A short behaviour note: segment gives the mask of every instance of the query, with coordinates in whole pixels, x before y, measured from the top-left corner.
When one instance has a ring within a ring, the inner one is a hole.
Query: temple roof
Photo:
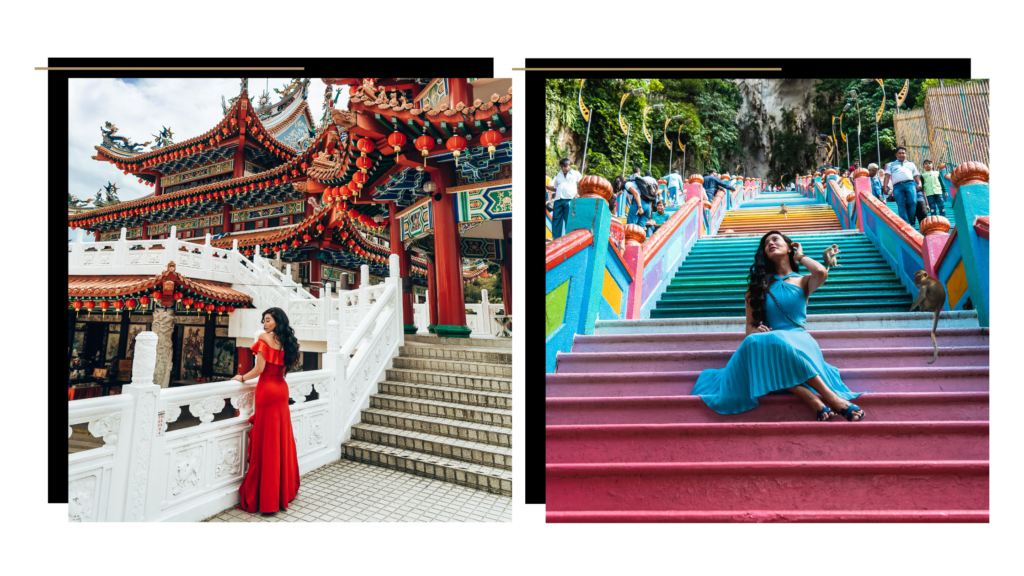
[[[148,295],[155,290],[163,290],[165,281],[172,281],[176,289],[179,287],[203,297],[239,307],[251,306],[252,299],[249,295],[232,289],[228,283],[188,278],[177,272],[172,262],[167,269],[155,276],[123,275],[93,276],[68,276],[69,298],[107,298],[120,299],[131,296]]]

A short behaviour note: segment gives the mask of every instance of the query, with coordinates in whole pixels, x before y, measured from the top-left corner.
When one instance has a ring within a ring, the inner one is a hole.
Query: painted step
[[[807,315],[822,314],[842,314],[881,313],[885,312],[896,313],[907,311],[912,300],[902,302],[886,303],[866,302],[854,303],[848,302],[815,304],[809,302],[807,309]],[[744,315],[744,306],[719,306],[717,307],[699,307],[686,310],[662,309],[656,308],[651,310],[651,319],[665,318],[731,316]]]
[[[701,351],[667,352],[643,352],[627,354],[609,353],[559,353],[557,359],[557,372],[595,373],[636,372],[698,371],[710,368],[723,368],[735,352],[731,350],[705,350]],[[839,369],[856,368],[937,367],[987,367],[989,363],[989,346],[939,347],[938,360],[932,365],[925,364],[933,358],[933,348],[929,346],[893,349],[875,348],[855,348],[821,349],[825,362]]]
[[[793,395],[770,395],[761,397],[757,408],[740,414],[723,415],[711,410],[698,396],[642,396],[610,398],[546,398],[546,425],[664,424],[685,423],[797,422],[812,421],[815,416],[805,404]],[[989,394],[985,392],[943,392],[939,393],[881,393],[865,395],[853,401],[866,410],[870,422],[971,421],[989,421]]]
[[[843,292],[827,292],[821,293],[815,292],[813,301],[817,308],[808,307],[808,312],[826,306],[830,307],[874,304],[885,305],[905,304],[908,309],[914,298],[904,290],[897,290],[879,291],[869,293]],[[701,296],[695,294],[690,298],[663,298],[656,303],[656,310],[681,310],[702,309],[710,307],[738,307],[745,310],[743,297],[733,294],[727,294],[721,295],[714,293]]]
[[[752,259],[748,257],[746,265],[739,264],[731,265],[727,263],[717,267],[713,262],[699,263],[690,263],[684,262],[679,268],[675,276],[677,278],[692,275],[704,275],[713,276],[727,274],[734,274],[742,270],[749,270]],[[833,270],[838,273],[871,271],[875,273],[884,273],[892,270],[881,257],[859,262],[845,263],[842,267],[828,270],[831,277]]]
[[[625,334],[575,335],[572,352],[616,352],[726,350],[735,350],[746,336],[740,332],[720,332],[707,334]],[[932,345],[930,329],[909,329],[898,331],[883,330],[825,331],[811,331],[811,335],[823,349],[854,348],[883,348],[926,347]],[[945,346],[987,346],[989,342],[989,328],[955,329],[940,329],[936,333],[937,340]]]
[[[860,282],[845,284],[836,284],[828,283],[818,288],[815,292],[815,297],[824,296],[840,293],[844,294],[857,295],[876,293],[882,295],[907,294],[907,289],[894,279],[888,282]],[[692,300],[698,298],[710,297],[738,299],[743,300],[747,289],[746,285],[735,284],[731,286],[721,286],[712,291],[702,291],[693,287],[668,286],[660,299],[665,302]]]
[[[405,412],[369,408],[361,410],[361,422],[381,426],[469,441],[504,447],[511,447],[511,427],[492,426],[444,418],[418,415]]]
[[[422,384],[494,392],[511,393],[511,378],[484,378],[458,373],[449,373],[430,371],[392,368],[386,370],[386,378],[391,381],[418,384]]]
[[[545,375],[546,397],[551,398],[592,398],[651,396],[683,396],[691,393],[700,371],[683,371],[661,372],[645,371],[641,372],[589,373],[558,373]],[[964,367],[940,368],[927,366],[923,364],[919,367],[895,368],[854,368],[841,370],[841,379],[853,392],[890,393],[979,392],[989,392],[989,367]]]
[[[469,464],[458,460],[428,455],[414,451],[397,449],[360,441],[350,440],[342,444],[342,451],[346,459],[377,465],[417,475],[475,488],[502,495],[511,496],[512,486],[512,471],[500,468]]]
[[[817,523],[989,523],[989,511],[955,510],[896,510],[874,511],[846,510],[839,511],[809,510],[682,511],[631,510],[627,511],[594,511],[546,512],[546,523],[708,523],[712,522],[749,523],[798,523],[802,522]]]
[[[429,344],[433,346],[438,346],[468,348],[476,347],[497,349],[499,348],[512,349],[512,342],[511,338],[451,338],[439,337],[431,335],[404,335],[405,344],[414,343]]]
[[[427,371],[468,374],[481,377],[489,377],[512,378],[512,368],[510,364],[498,364],[468,361],[439,360],[435,359],[402,357],[400,356],[393,359],[393,367],[397,368]]]
[[[511,469],[512,459],[512,451],[510,447],[504,447],[406,430],[402,429],[363,423],[357,423],[352,428],[352,439],[393,448],[418,452],[431,456],[442,457],[478,465],[506,469]]]
[[[387,395],[460,404],[468,406],[477,406],[510,410],[512,406],[512,394],[508,393],[487,392],[421,384],[413,384],[402,382],[394,382],[385,380],[378,384],[379,393]]]
[[[494,364],[511,364],[512,352],[503,352],[486,349],[460,348],[454,347],[400,346],[399,357],[408,358],[419,358],[432,360],[485,363]]]
[[[582,425],[547,426],[545,460],[550,464],[588,463],[726,462],[798,461],[807,462],[830,461],[920,461],[943,460],[988,460],[988,422],[843,422],[772,422]]]
[[[743,332],[745,319],[742,315],[728,317],[704,317],[630,320],[598,320],[595,324],[595,334],[672,333],[682,333],[701,334],[723,332]],[[931,329],[933,322],[932,314],[916,312],[884,313],[862,313],[855,314],[819,314],[808,317],[806,327],[813,332],[823,330],[884,329],[894,331],[909,329]],[[977,311],[949,311],[940,313],[939,330],[958,328],[978,328]]]
[[[457,403],[382,394],[372,394],[370,398],[370,408],[405,413],[412,415],[432,417],[497,426],[508,428],[512,428],[512,413],[511,409],[505,409],[466,405]]]
[[[748,253],[721,253],[689,254],[684,264],[696,264],[719,263],[723,265],[750,266],[756,247]],[[872,261],[879,259],[878,251],[862,248],[847,250],[842,248],[839,257],[839,264],[848,261],[855,262]],[[820,259],[820,252],[811,252],[808,247],[804,247],[804,252]]]
[[[707,292],[713,289],[736,289],[745,293],[748,284],[746,275],[732,274],[724,275],[701,277],[686,276],[672,279],[666,288],[666,292],[685,292],[693,290]],[[829,289],[830,290],[855,287],[864,284],[878,283],[888,285],[897,285],[902,286],[902,284],[893,272],[889,271],[877,273],[864,272],[836,273],[830,273],[828,280],[819,290]]]
[[[647,463],[611,464],[547,464],[546,469],[546,507],[548,511],[625,511],[649,509],[707,511],[783,510],[832,511],[861,510],[964,510],[987,511],[989,506],[989,462],[962,461],[907,462],[854,462]]]

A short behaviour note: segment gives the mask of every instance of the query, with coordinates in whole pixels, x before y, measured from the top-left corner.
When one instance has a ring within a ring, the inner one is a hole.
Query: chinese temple
[[[288,85],[250,102],[248,79],[242,79],[238,96],[222,100],[223,115],[204,133],[176,142],[169,127],[161,127],[148,152],[107,121],[94,157],[153,189],[151,194],[129,201],[97,202],[90,208],[69,196],[69,227],[79,231],[79,244],[69,244],[69,356],[88,360],[83,378],[106,361],[130,358],[131,336],[143,328],[157,331],[158,313],[166,313],[173,367],[167,380],[201,381],[237,373],[233,347],[247,344],[234,328],[228,336],[231,313],[268,303],[224,273],[218,276],[218,260],[234,249],[253,262],[257,257],[271,264],[299,290],[319,298],[327,283],[337,292],[359,288],[361,266],[368,266],[370,285],[389,276],[388,256],[399,256],[405,333],[413,334],[422,329],[443,337],[468,338],[463,284],[487,275],[487,261],[500,264],[505,313],[511,316],[512,92],[510,79],[436,78],[324,78],[324,112],[316,121],[307,102],[311,79],[296,78]],[[416,326],[412,306],[417,294],[429,296],[429,326]],[[306,369],[317,369],[318,346],[301,339]],[[179,256],[156,264],[152,249],[169,247]],[[202,338],[201,358],[189,363],[189,341]],[[190,257],[213,259],[213,264],[189,265]],[[96,243],[81,243],[82,231],[95,235]],[[230,362],[217,355],[230,348]]]

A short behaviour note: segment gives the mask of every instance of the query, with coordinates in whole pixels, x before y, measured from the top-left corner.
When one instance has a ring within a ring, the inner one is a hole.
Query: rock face
[[[752,121],[761,137],[756,141],[743,143],[748,155],[745,159],[750,163],[755,173],[762,176],[767,173],[770,152],[767,135],[768,127],[781,127],[782,108],[794,109],[799,130],[807,134],[809,140],[818,132],[811,116],[813,92],[813,87],[818,79],[734,79],[733,81],[739,88],[744,100],[736,120],[741,123],[750,116]]]
[[[156,348],[156,366],[154,372],[153,383],[164,388],[168,387],[172,364],[173,353],[172,346],[172,338],[174,325],[173,318],[173,312],[168,310],[154,310],[153,315],[152,331],[159,337]]]

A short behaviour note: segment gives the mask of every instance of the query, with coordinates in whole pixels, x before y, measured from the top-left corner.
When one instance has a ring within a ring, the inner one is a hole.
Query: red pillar
[[[223,222],[222,233],[226,234],[231,231],[231,205],[225,202],[223,205]]]
[[[389,241],[391,253],[399,256],[399,270],[402,278],[410,278],[410,255],[401,239],[401,224],[397,216],[398,210],[396,205],[393,201],[387,203],[389,212]],[[402,301],[404,330],[406,334],[414,334],[418,331],[414,321],[413,306],[413,293],[402,293]]]
[[[438,321],[437,279],[436,274],[435,255],[430,254],[426,256],[427,262],[428,290],[428,297],[427,301],[429,313],[429,322],[428,331],[435,334],[435,329]]]
[[[144,219],[142,223],[142,231],[141,240],[149,240],[149,235],[148,230],[150,223],[148,219]]]
[[[321,262],[314,258],[309,259],[310,275],[310,284],[311,282],[310,292],[314,295],[318,297],[320,296],[320,289],[318,283],[322,281]]]
[[[433,208],[435,224],[435,254],[437,266],[437,286],[439,314],[435,332],[442,337],[469,337],[471,332],[466,323],[465,306],[459,237],[455,220],[454,196],[444,191],[454,182],[453,166],[444,166],[431,174],[438,187],[434,195]]]
[[[450,92],[449,101],[449,109],[454,109],[460,101],[467,106],[471,106],[473,101],[473,86],[469,84],[466,78],[449,78],[449,88]]]
[[[502,294],[505,312],[506,315],[512,315],[512,243],[510,239],[512,220],[502,220],[505,254],[501,264],[501,274]]]

